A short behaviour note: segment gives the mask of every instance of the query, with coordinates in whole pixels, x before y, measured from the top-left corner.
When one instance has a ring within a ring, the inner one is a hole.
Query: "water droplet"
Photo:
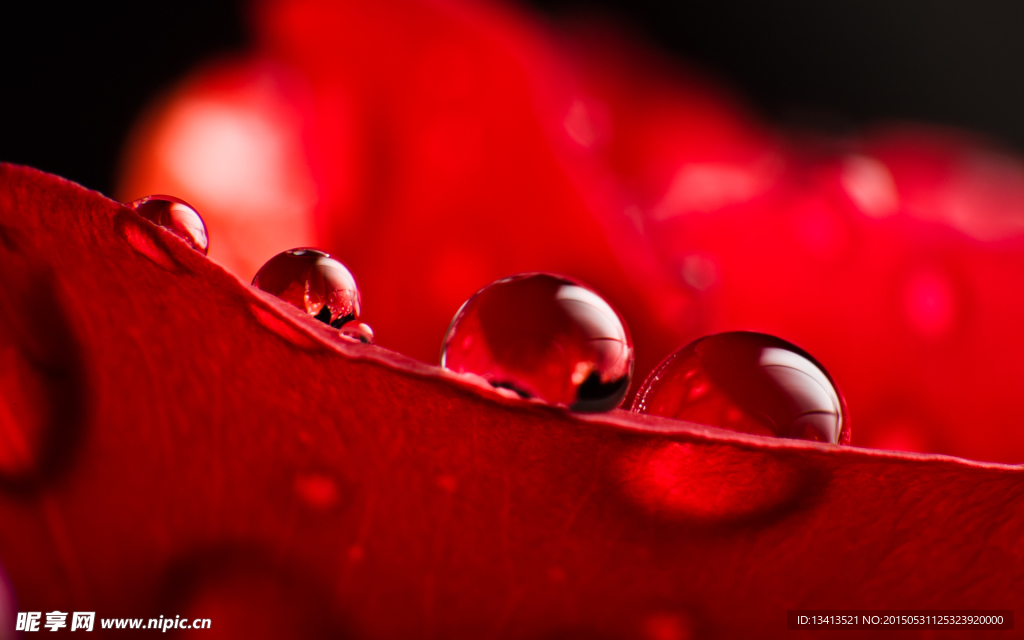
[[[276,296],[323,322],[339,329],[347,323],[358,318],[360,314],[360,296],[354,277],[343,264],[326,253],[315,249],[302,248],[285,251],[275,256],[260,268],[253,281],[253,286]]]
[[[803,350],[776,337],[752,332],[727,332],[698,339],[665,359],[645,380],[634,401],[633,410],[754,434],[845,444],[849,442],[850,429],[844,401],[825,369]]]
[[[627,391],[632,373],[634,355],[631,338],[620,315],[600,296],[577,282],[553,274],[531,273],[505,278],[483,288],[464,303],[450,325],[442,346],[441,365],[455,372],[478,374],[495,387],[509,389],[524,397],[532,397],[579,411],[606,411],[618,406]]]
[[[365,344],[374,344],[374,333],[371,327],[364,323],[348,323],[341,328],[342,335]]]
[[[164,228],[181,238],[187,243],[202,254],[207,255],[209,244],[207,231],[203,219],[193,207],[183,200],[172,196],[162,195],[151,195],[133,201],[129,206],[135,210],[138,214],[153,223]]]

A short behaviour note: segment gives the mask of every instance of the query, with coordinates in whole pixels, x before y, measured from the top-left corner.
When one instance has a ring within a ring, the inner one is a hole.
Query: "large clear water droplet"
[[[669,417],[754,434],[844,444],[849,443],[850,429],[844,401],[831,378],[822,366],[803,350],[783,340],[769,335],[750,332],[727,332],[698,339],[667,358],[649,376],[640,388],[633,405],[633,411]]]
[[[628,388],[633,368],[634,354],[630,335],[620,315],[598,294],[579,283],[562,276],[533,272],[502,279],[480,290],[465,303],[452,321],[442,346],[441,364],[454,372],[478,374],[495,387],[511,389],[523,397],[532,397],[579,411],[607,411],[620,404]]]

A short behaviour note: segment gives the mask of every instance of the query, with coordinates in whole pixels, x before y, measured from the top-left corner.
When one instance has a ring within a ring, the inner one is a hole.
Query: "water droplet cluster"
[[[509,390],[523,398],[532,398],[583,412],[607,411],[619,406],[629,389],[634,361],[632,341],[621,315],[597,293],[572,279],[548,273],[525,273],[501,279],[481,289],[464,303],[452,321],[442,343],[441,366],[453,371],[480,376],[494,387]],[[844,401],[824,368],[798,347],[767,334],[732,332],[700,338],[667,358],[645,381],[634,400],[632,410],[750,433],[841,444],[849,443],[850,431]],[[325,252],[307,247],[280,252],[261,267],[251,283],[336,329],[348,340],[370,345],[374,340],[373,329],[360,321],[361,297],[353,275],[343,264]],[[195,249],[205,254],[209,244],[203,220],[195,209],[176,197],[156,195],[135,200],[130,206],[143,217],[177,235]]]

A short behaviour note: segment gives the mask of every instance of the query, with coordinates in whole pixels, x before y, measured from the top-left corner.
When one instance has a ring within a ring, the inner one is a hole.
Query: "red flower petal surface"
[[[1019,608],[1024,571],[1024,470],[1017,467],[761,438],[621,412],[586,418],[510,399],[383,349],[340,341],[330,329],[263,295],[121,205],[37,170],[0,166],[0,353],[22,373],[0,377],[0,452],[0,557],[21,611],[96,610],[99,616],[211,617],[210,637],[681,638],[787,637],[785,611],[796,608]]]

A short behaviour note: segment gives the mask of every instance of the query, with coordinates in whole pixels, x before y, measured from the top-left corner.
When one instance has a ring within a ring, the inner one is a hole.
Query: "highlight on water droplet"
[[[282,252],[272,258],[260,268],[253,281],[253,286],[278,297],[332,327],[338,328],[360,317],[360,294],[354,278],[351,273],[343,264],[326,253],[315,249],[300,248]]]
[[[181,238],[192,247],[204,255],[208,255],[209,241],[205,223],[195,208],[183,200],[173,196],[163,195],[151,195],[136,200],[129,204],[138,214],[157,225],[162,227]]]
[[[849,442],[850,430],[845,403],[831,378],[822,366],[802,349],[773,336],[750,332],[726,332],[698,339],[665,359],[645,380],[634,401],[633,411],[668,417],[754,434],[844,444]]]
[[[484,377],[493,387],[509,389],[525,398],[535,398],[578,411],[607,411],[619,405],[626,393],[632,374],[634,355],[631,338],[621,316],[598,294],[581,284],[565,277],[546,273],[527,273],[505,278],[483,288],[464,303],[454,318],[444,338],[441,355],[441,366],[458,373],[469,373]]]

